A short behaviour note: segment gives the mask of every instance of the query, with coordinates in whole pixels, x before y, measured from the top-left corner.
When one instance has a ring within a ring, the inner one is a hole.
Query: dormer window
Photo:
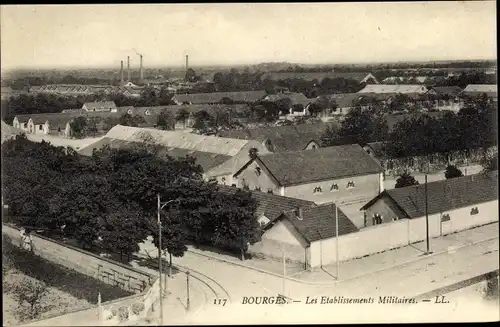
[[[146,110],[145,113],[145,115],[150,115],[150,111],[148,110]]]
[[[322,193],[322,188],[318,186],[319,187],[315,187],[313,191],[313,194],[317,194]]]
[[[223,177],[222,176],[221,181],[225,186],[226,182],[226,181],[225,177]]]
[[[332,187],[331,185],[330,191],[335,192],[333,191],[338,191],[339,189],[338,184],[334,183],[333,185],[332,183]]]
[[[347,188],[349,189],[350,188],[354,188],[355,186],[355,185],[354,181],[349,181],[347,184]]]
[[[256,175],[259,176],[261,175],[261,168],[260,167],[256,167],[255,170]]]

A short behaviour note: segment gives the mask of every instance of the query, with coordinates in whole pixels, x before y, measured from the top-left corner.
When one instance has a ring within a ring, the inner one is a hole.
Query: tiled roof
[[[167,154],[170,156],[179,158],[188,155],[196,159],[196,164],[198,164],[202,167],[204,172],[205,172],[231,159],[231,156],[214,153],[177,148],[162,146],[158,146],[160,156]],[[99,149],[106,145],[116,149],[120,148],[124,149],[143,146],[143,143],[116,139],[108,137],[104,137],[99,140],[77,151],[82,155],[91,156],[94,149]]]
[[[498,200],[498,171],[494,171],[487,174],[479,174],[466,176],[431,182],[427,184],[427,202],[429,215],[491,201]],[[425,184],[407,187],[391,189],[383,192],[362,207],[363,211],[381,197],[388,197],[393,200],[409,218],[415,218],[425,216]]]
[[[267,127],[254,129],[238,130],[221,131],[219,136],[240,139],[252,139],[261,142],[269,138],[273,147],[274,152],[284,152],[304,150],[307,145],[312,141],[316,141],[319,145],[322,136],[328,127],[336,127],[336,124],[332,123],[322,123],[307,124],[303,124],[288,126]]]
[[[103,101],[101,102],[98,101],[94,102],[88,102],[83,105],[88,109],[86,110],[100,109],[98,108],[112,109],[116,108],[114,101]]]
[[[193,104],[205,104],[220,103],[223,98],[228,98],[234,101],[241,102],[254,102],[259,100],[266,96],[266,91],[246,91],[244,92],[221,92],[207,93],[185,94],[177,94],[172,98],[181,103],[187,102]]]
[[[297,72],[270,72],[265,74],[260,78],[263,80],[267,79],[274,80],[301,79],[309,81],[317,80],[319,82],[326,78],[334,79],[339,78],[350,79],[355,80],[361,83],[370,73],[352,73],[330,72],[303,72],[305,73]],[[373,79],[375,77],[372,75]]]
[[[216,153],[231,156],[238,154],[241,150],[250,141],[243,140],[224,138],[186,133],[153,129],[115,125],[106,135],[106,137],[134,142],[142,142],[145,136],[153,138],[156,143],[162,146],[205,152]]]
[[[275,102],[282,99],[287,99],[287,98],[291,100],[292,105],[299,104],[301,104],[305,106],[310,103],[314,99],[308,99],[305,95],[301,93],[290,92],[288,93],[282,93],[267,95],[266,98],[267,101]]]
[[[396,124],[406,120],[416,119],[422,117],[428,117],[436,119],[440,119],[444,116],[446,112],[443,112],[438,111],[434,112],[430,112],[420,113],[421,112],[402,114],[387,114],[382,117],[386,121],[389,131],[391,131],[395,128]]]
[[[455,96],[459,95],[462,91],[462,90],[460,87],[456,86],[445,86],[443,87],[433,87],[432,90],[436,92],[438,94],[445,94],[451,96]]]
[[[339,108],[346,108],[353,107],[355,104],[357,100],[362,99],[363,95],[356,93],[346,93],[342,94],[334,94],[329,96],[330,99],[335,101],[335,102]]]
[[[462,94],[468,96],[476,96],[484,94],[491,98],[496,98],[497,96],[497,85],[495,84],[479,84],[475,85],[471,84],[464,89]]]
[[[356,176],[383,172],[383,168],[358,144],[352,144],[350,145],[345,145],[292,152],[276,153],[259,156],[257,158],[271,173],[282,186],[294,185],[351,176]]]
[[[364,147],[369,147],[375,156],[375,157],[379,158],[383,158],[385,155],[385,143],[383,142],[369,142],[371,143],[366,143],[368,144]]]
[[[282,196],[258,191],[249,191],[252,195],[252,197],[256,199],[258,204],[256,211],[257,218],[258,217],[265,215],[271,222],[275,220],[284,212],[293,210],[299,207],[304,208],[317,206],[314,202],[300,199]],[[219,185],[219,191],[228,194],[233,194],[237,192],[238,188],[229,186]]]
[[[422,85],[399,85],[377,84],[371,84],[367,85],[361,90],[357,93],[415,93],[423,93],[427,92],[427,88]]]
[[[309,243],[329,238],[336,237],[336,229],[335,208],[335,204],[327,204],[303,209],[303,216],[302,220],[299,220],[295,212],[289,212],[284,215],[292,224],[295,228]],[[353,223],[339,208],[338,211],[338,234],[339,236],[359,231],[358,229]]]
[[[493,92],[497,92],[497,85],[495,84],[470,84],[462,91],[467,92],[479,92],[484,93]]]

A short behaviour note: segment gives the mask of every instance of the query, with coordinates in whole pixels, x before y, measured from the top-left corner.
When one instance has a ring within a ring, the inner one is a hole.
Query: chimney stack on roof
[[[128,67],[127,65],[128,73],[127,71],[128,76],[127,81],[130,81],[131,79],[130,63],[130,56],[127,56],[127,61]]]
[[[296,210],[296,215],[299,220],[303,220],[303,208],[299,207]]]

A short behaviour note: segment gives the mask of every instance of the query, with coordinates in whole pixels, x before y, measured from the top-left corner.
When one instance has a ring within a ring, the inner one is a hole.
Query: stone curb
[[[399,267],[431,257],[440,255],[445,254],[451,252],[448,250],[444,250],[442,251],[433,253],[410,260],[394,265],[386,267],[356,276],[336,281],[330,282],[313,282],[299,279],[287,276],[284,277],[291,281],[304,284],[320,286],[331,285],[359,278],[370,275],[375,273],[394,268]],[[231,260],[226,259],[207,254],[195,249],[188,249],[187,251],[195,254],[207,257],[212,259],[231,264],[245,268],[251,269],[259,272],[271,275],[281,278],[283,278],[283,275],[259,268]],[[456,251],[461,249],[481,243],[500,238],[497,236],[486,239],[477,241],[469,243],[464,244],[454,248],[452,251]]]

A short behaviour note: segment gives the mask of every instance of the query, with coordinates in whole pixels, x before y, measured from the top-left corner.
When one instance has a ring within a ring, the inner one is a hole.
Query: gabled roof
[[[222,154],[229,156],[233,156],[239,153],[244,146],[250,141],[217,137],[215,136],[208,136],[189,133],[143,128],[115,125],[106,135],[106,137],[134,142],[144,142],[144,138],[152,138],[156,144],[167,147]]]
[[[358,144],[345,145],[292,152],[276,153],[263,155],[256,158],[257,162],[265,167],[272,175],[281,186],[285,186],[309,183],[331,179],[379,173],[383,172],[383,168]],[[246,165],[234,175],[236,176],[248,166]]]
[[[399,85],[377,84],[371,84],[366,86],[361,90],[357,93],[423,93],[427,92],[427,88],[422,85]]]
[[[456,86],[446,86],[442,87],[432,87],[434,88],[430,89],[438,94],[453,96],[455,96],[459,95],[462,91],[462,90],[460,87]]]
[[[498,200],[498,171],[494,171],[487,174],[479,174],[460,177],[432,182],[427,184],[427,203],[429,215],[491,201]],[[397,205],[404,213],[409,218],[415,218],[425,216],[425,185],[417,185],[408,187],[386,190],[373,199],[362,207],[361,210],[365,210],[382,197],[387,197]]]
[[[243,92],[219,92],[207,93],[185,94],[178,94],[173,97],[176,100],[181,103],[187,102],[193,104],[205,104],[220,103],[223,98],[228,98],[236,102],[254,102],[259,100],[266,96],[266,91],[245,91]]]
[[[178,158],[185,157],[188,155],[196,159],[196,164],[200,165],[204,172],[216,167],[229,160],[231,156],[215,153],[178,148],[158,145],[159,152],[158,155],[161,156],[167,155]],[[141,142],[137,142],[117,139],[109,137],[104,137],[78,151],[81,155],[87,156],[91,156],[94,149],[99,149],[106,145],[110,145],[110,148],[117,149],[122,148],[120,149],[140,148],[144,144]]]
[[[283,212],[294,210],[299,207],[304,208],[313,207],[317,205],[314,202],[295,198],[288,197],[257,191],[249,191],[257,201],[256,217],[259,217],[263,215],[268,218],[271,222],[280,217]],[[219,191],[228,194],[235,194],[239,188],[222,185],[219,185]]]
[[[311,141],[314,141],[319,144],[322,136],[328,127],[336,127],[336,123],[322,123],[306,124],[302,124],[287,126],[266,127],[253,129],[237,130],[221,131],[219,136],[240,139],[252,139],[261,142],[270,139],[274,152],[284,152],[304,150]]]
[[[334,204],[327,204],[303,209],[303,217],[300,221],[295,213],[293,212],[284,213],[282,216],[287,218],[295,228],[304,238],[309,243],[329,238],[336,237],[336,229],[335,206]],[[338,234],[339,236],[355,232],[359,230],[353,223],[339,208],[338,211]]]

